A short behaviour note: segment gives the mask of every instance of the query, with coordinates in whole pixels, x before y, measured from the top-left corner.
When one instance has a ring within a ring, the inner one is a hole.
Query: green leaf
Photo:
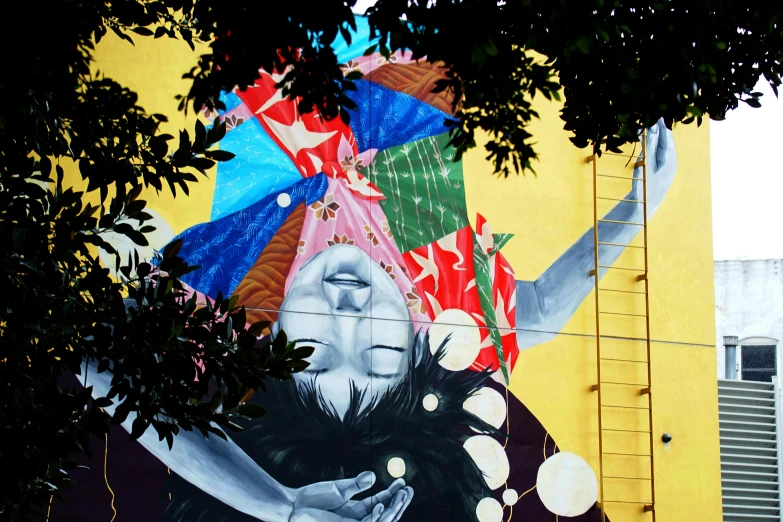
[[[205,171],[215,166],[215,162],[209,159],[205,158],[197,157],[192,157],[188,162],[188,166],[192,167],[200,171]]]
[[[193,144],[194,145],[193,150],[194,152],[199,151],[203,151],[206,147],[207,143],[207,132],[205,127],[200,120],[196,120],[195,127],[195,136]]]
[[[214,121],[212,126],[209,131],[208,140],[208,144],[211,145],[216,143],[222,139],[226,133],[226,126],[224,122],[221,122],[219,118],[216,118]]]
[[[178,254],[182,246],[183,241],[182,237],[167,244],[164,248],[162,254],[163,259],[173,258]]]
[[[104,397],[100,398],[98,398],[94,400],[94,404],[98,407],[102,408],[106,408],[112,405],[113,405],[113,401],[111,399]]]
[[[50,174],[52,167],[52,161],[46,156],[40,157],[39,168],[42,175],[47,176]]]
[[[304,359],[311,356],[314,352],[315,348],[311,346],[300,346],[293,349],[286,354],[291,359]]]
[[[260,321],[253,324],[247,331],[251,335],[256,337],[260,336],[263,330],[269,327],[271,323],[268,321]]]
[[[149,29],[145,27],[137,27],[130,29],[134,32],[140,35],[145,36],[152,36],[154,33]]]
[[[244,404],[237,410],[240,415],[252,418],[258,418],[263,416],[267,412],[264,408],[257,404]]]
[[[130,436],[131,440],[138,440],[146,431],[149,425],[149,424],[144,418],[137,416],[134,420],[132,424],[132,428]]]
[[[132,39],[125,33],[116,26],[115,25],[111,25],[110,27],[115,34],[120,38],[130,43],[135,46],[135,45]]]
[[[129,224],[123,223],[113,226],[115,232],[122,234],[126,236],[130,239],[136,244],[142,246],[148,246],[149,244],[146,238],[142,233],[137,230],[133,229]]]
[[[205,155],[209,158],[213,160],[221,162],[232,160],[236,155],[228,151],[216,149],[212,150],[206,151]]]

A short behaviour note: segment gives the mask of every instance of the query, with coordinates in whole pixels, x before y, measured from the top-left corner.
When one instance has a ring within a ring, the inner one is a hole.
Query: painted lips
[[[342,273],[338,273],[324,278],[324,281],[341,289],[348,290],[356,290],[369,287],[370,285],[368,282],[359,277],[354,274]]]

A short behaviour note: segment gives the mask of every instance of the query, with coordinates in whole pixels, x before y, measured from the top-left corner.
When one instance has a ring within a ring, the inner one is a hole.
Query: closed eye
[[[307,369],[303,370],[300,372],[304,374],[315,375],[320,375],[330,370],[327,368],[323,368],[321,369],[313,369],[315,370]]]
[[[385,349],[392,350],[396,352],[403,352],[408,351],[403,347],[396,346],[382,345],[374,345],[369,348],[372,349]]]
[[[404,376],[404,372],[399,371],[387,372],[376,371],[382,369],[398,369],[404,356],[403,354],[409,350],[401,346],[394,346],[379,344],[370,347],[366,353],[369,356],[367,364],[369,368],[367,375],[372,378],[383,379],[399,379]]]
[[[323,342],[315,339],[306,338],[303,338],[299,339],[295,339],[289,342],[295,343],[293,344],[313,343],[321,345],[325,345],[327,344]]]
[[[400,372],[389,374],[384,374],[371,372],[371,373],[367,374],[372,378],[385,379],[397,379],[402,378],[404,374]]]

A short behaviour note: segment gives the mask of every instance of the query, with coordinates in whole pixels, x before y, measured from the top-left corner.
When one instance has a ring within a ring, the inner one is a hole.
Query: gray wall
[[[758,345],[766,338],[777,340],[778,346],[783,338],[783,260],[772,259],[768,260],[734,261],[715,261],[715,295],[716,309],[718,378],[725,378],[725,351],[723,345],[723,336],[738,336],[741,345],[743,340],[755,337]],[[783,350],[779,347],[778,354],[778,369],[782,369],[780,355]]]

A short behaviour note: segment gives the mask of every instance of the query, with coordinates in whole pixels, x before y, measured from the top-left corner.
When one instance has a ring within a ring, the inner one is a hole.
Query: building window
[[[776,345],[743,345],[741,347],[741,371],[742,380],[762,382],[771,382],[773,377],[777,374],[777,364]]]

